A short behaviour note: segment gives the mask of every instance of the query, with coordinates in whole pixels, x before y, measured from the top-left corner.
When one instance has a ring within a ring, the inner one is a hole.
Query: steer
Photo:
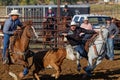
[[[39,71],[45,68],[54,68],[56,71],[56,73],[51,75],[51,76],[56,78],[57,79],[60,75],[61,69],[61,65],[64,59],[66,58],[71,60],[75,60],[75,57],[73,53],[73,50],[69,48],[69,44],[66,48],[50,49],[52,50],[44,51],[40,51],[34,54],[33,58],[33,62],[35,69],[33,71],[33,76],[38,80],[40,80],[38,75]]]

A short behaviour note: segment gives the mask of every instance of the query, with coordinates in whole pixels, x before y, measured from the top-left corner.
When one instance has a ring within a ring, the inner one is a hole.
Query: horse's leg
[[[88,65],[89,69],[92,69],[93,61],[92,57],[90,56],[88,56]]]
[[[51,65],[56,71],[56,73],[51,75],[53,78],[54,76],[56,80],[60,75],[60,71],[61,71],[59,66],[57,65],[53,62],[52,61]]]
[[[41,80],[40,79],[37,73],[34,74],[34,75],[37,80]]]
[[[36,61],[34,61],[34,67],[35,69],[33,71],[33,77],[34,79],[37,78],[35,79],[40,80],[39,76],[38,75],[39,71],[42,69],[40,65],[41,64]]]
[[[105,56],[107,54],[104,54],[104,50],[103,51],[101,47],[101,51],[99,52],[101,55],[102,56],[99,56],[96,58],[94,63],[93,64],[92,69],[94,70],[98,64],[100,64],[102,60]],[[104,49],[104,46],[103,48]],[[101,53],[102,53],[103,54],[101,54]]]
[[[95,69],[98,64],[102,61],[101,57],[99,57],[95,59],[95,57],[90,56],[92,55],[88,55],[88,66],[83,69],[86,71],[86,72],[88,76],[92,76],[91,72]],[[95,60],[93,63],[93,57]]]
[[[19,73],[19,77],[22,78],[27,75],[29,70],[28,67],[28,63],[24,61],[23,55],[15,54],[13,54],[12,57],[14,59],[14,63],[21,65],[25,66],[24,67],[24,70],[23,71]]]
[[[97,59],[95,64],[93,64],[93,69],[95,69],[97,65],[101,63],[102,60]]]
[[[4,64],[4,68],[6,73],[10,75],[10,76],[14,78],[14,80],[18,80],[17,76],[13,73],[14,72],[9,71],[10,65],[8,64]]]
[[[19,73],[19,77],[21,78],[25,77],[28,73],[29,71],[27,62],[25,62],[21,60],[21,63],[24,67],[23,71]]]
[[[8,74],[14,78],[14,80],[18,80],[17,76],[12,72],[8,72],[10,73]]]
[[[87,74],[88,76],[92,76],[91,70],[92,72],[93,69],[93,59],[92,55],[93,54],[89,55],[91,53],[88,53],[88,66],[84,68],[84,70]]]
[[[77,66],[77,71],[79,71],[80,73],[81,68],[80,59],[80,55],[77,51],[76,53],[76,58],[77,62],[76,60]]]

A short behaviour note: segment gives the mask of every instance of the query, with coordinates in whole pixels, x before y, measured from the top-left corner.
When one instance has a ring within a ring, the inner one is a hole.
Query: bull
[[[32,65],[28,68],[31,68],[33,64],[35,69],[33,70],[33,74],[34,78],[37,78],[35,79],[40,80],[39,76],[38,75],[39,71],[46,68],[54,68],[56,71],[57,72],[51,75],[53,78],[54,76],[56,80],[60,75],[61,69],[61,64],[62,64],[64,59],[75,60],[76,59],[73,53],[74,53],[72,49],[68,47],[71,47],[69,46],[70,45],[66,46],[66,48],[51,49],[51,50],[44,51],[40,51],[34,54],[33,59]],[[22,73],[18,76],[20,77],[23,77],[24,75]]]

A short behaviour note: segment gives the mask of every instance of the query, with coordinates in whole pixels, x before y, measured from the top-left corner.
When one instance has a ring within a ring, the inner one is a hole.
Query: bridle
[[[92,44],[94,51],[96,55],[97,56],[101,55],[103,46],[104,46],[105,42],[105,38],[103,34],[101,33],[103,33],[102,29],[106,28],[101,26],[100,29],[99,35],[103,38],[102,39],[103,43],[100,43],[96,44],[93,42]],[[98,52],[96,46],[97,45],[99,44],[102,44],[102,47],[99,53]]]
[[[38,36],[36,32],[34,27],[32,25],[31,27],[36,38],[38,39]]]

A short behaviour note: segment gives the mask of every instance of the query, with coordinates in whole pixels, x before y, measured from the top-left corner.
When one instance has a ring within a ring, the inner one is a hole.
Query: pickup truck
[[[87,17],[89,22],[93,25],[93,29],[98,28],[100,28],[100,26],[104,25],[106,21],[107,18],[112,18],[110,17],[105,15],[101,15],[87,14],[83,14],[81,15],[74,15],[72,19],[72,21],[75,21],[78,25],[79,27],[81,25],[84,19],[84,17]]]
[[[81,25],[84,19],[84,17],[87,17],[89,22],[92,24],[94,30],[95,29],[99,29],[100,27],[105,25],[106,21],[106,19],[111,18],[110,16],[103,15],[89,14],[82,14],[78,15],[74,15],[72,19],[72,21],[75,21],[77,23],[78,27]],[[120,34],[118,34],[114,39],[114,49],[120,49],[120,44],[119,46],[120,42]]]

